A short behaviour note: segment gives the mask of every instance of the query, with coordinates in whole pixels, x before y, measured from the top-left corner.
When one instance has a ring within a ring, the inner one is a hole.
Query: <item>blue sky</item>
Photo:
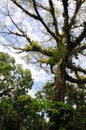
[[[16,54],[16,50],[11,49],[13,48],[8,49],[10,48],[7,49],[7,47],[3,47],[1,44],[9,44],[9,38],[11,43],[11,41],[16,44],[18,43],[15,41],[15,37],[11,35],[9,36],[7,35],[6,37],[6,34],[4,38],[1,33],[0,36],[0,41],[1,41],[0,47],[0,51],[7,52],[15,58],[17,63],[20,64],[22,64],[24,68],[27,68],[31,70],[32,74],[32,76],[34,80],[33,90],[32,90],[29,92],[33,95],[37,90],[41,89],[43,84],[47,81],[50,80],[50,75],[47,74],[43,69],[39,68],[38,68],[34,65],[28,65],[25,61],[20,58],[26,54],[27,53]],[[26,29],[30,31],[26,32],[34,38],[32,39],[39,40],[40,40],[39,34],[37,34],[37,31],[32,29],[32,25],[31,27],[32,23],[34,26],[37,26],[37,23],[33,21],[28,21],[28,18],[25,22],[25,20],[23,21],[23,25],[25,25],[25,28],[28,28]],[[9,28],[14,29],[15,29],[12,25],[12,23],[8,17],[3,17],[3,19],[1,13],[0,15],[0,19],[2,22],[3,25],[3,20]],[[14,16],[16,22],[19,21],[21,16],[20,17],[21,13],[20,11],[17,11]],[[26,42],[24,38],[19,38],[19,42],[22,43],[23,46],[25,42],[26,45]],[[18,18],[16,16],[17,14]],[[24,14],[23,17],[25,17]],[[4,31],[6,31],[5,29]]]

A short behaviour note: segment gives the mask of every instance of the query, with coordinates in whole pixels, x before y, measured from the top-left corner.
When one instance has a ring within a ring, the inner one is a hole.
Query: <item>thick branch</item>
[[[24,9],[22,6],[18,4],[16,0],[10,0],[18,7],[28,15],[33,18],[37,20],[39,20],[38,16],[35,15]]]
[[[80,1],[76,1],[76,7],[73,15],[71,19],[70,20],[69,27],[71,28],[74,23],[78,12],[82,4],[83,3],[79,0]]]
[[[53,19],[53,24],[55,28],[55,32],[57,36],[59,35],[58,30],[58,25],[57,20],[55,14],[55,10],[52,0],[49,0],[50,7],[50,11]]]
[[[36,46],[32,46],[28,45],[29,46],[24,48],[13,46],[15,45],[9,44],[2,44],[5,46],[9,46],[16,50],[18,50],[17,54],[18,53],[27,52],[40,52],[42,54],[50,57],[53,56],[53,52],[49,51],[45,50],[47,49],[42,49],[41,47],[34,45]]]
[[[76,72],[76,71],[83,72],[85,74],[86,74],[86,70],[78,66],[79,67],[77,67],[71,63],[70,62],[67,66],[67,68],[70,68],[72,70]]]
[[[68,50],[70,50],[71,39],[70,38],[70,30],[68,20],[69,20],[68,9],[68,0],[62,0],[63,5],[64,9],[64,30],[66,35],[68,47]]]
[[[69,81],[73,83],[80,84],[86,84],[86,78],[81,80],[80,79],[76,79],[70,76],[66,73],[65,74],[65,78],[68,82]]]
[[[76,48],[73,49],[70,54],[71,56],[77,54],[77,53],[81,53],[82,55],[82,51],[86,49],[86,45],[83,45],[83,46]]]
[[[50,33],[56,40],[57,42],[57,37],[56,36],[48,27],[41,16],[37,8],[35,0],[33,0],[34,5],[33,3],[34,6],[35,12],[36,10],[37,15],[39,18],[39,20],[46,29],[48,33]]]
[[[44,50],[41,48],[39,48],[32,51],[34,51],[39,52],[44,55],[52,57],[50,56],[53,56],[53,52],[45,50],[44,48]]]
[[[54,37],[57,42],[57,38],[55,34],[48,28],[46,24],[43,20],[43,19],[40,15],[37,8],[35,0],[33,0],[34,2],[34,8],[37,14],[37,15],[31,13],[26,10],[14,0],[10,0],[18,7],[28,15],[34,19],[40,21],[47,31],[49,33]]]

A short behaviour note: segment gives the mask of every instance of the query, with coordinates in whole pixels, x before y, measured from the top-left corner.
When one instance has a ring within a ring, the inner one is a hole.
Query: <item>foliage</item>
[[[26,69],[27,70],[23,70],[23,69],[21,65],[16,65],[15,63],[15,59],[14,61],[13,57],[10,56],[6,53],[0,52],[0,94],[1,100],[3,97],[16,98],[16,96],[18,96],[22,94],[28,93],[28,90],[31,89],[33,82],[30,71]]]
[[[85,112],[86,106],[86,97],[85,86],[83,85],[74,86],[74,84],[69,84],[67,83],[65,102],[66,103],[58,102],[52,102],[52,96],[53,98],[52,93],[53,95],[52,85],[55,85],[51,82],[48,82],[43,88],[43,90],[39,91],[38,92],[36,95],[37,98],[43,102],[43,104],[47,104],[44,106],[48,106],[46,107],[42,106],[46,112],[48,114],[46,114],[49,120],[51,116],[51,120],[48,121],[50,122],[47,122],[47,130],[50,127],[51,130],[54,128],[55,129],[75,130],[77,129],[78,130],[83,130],[81,129],[85,130],[86,121],[85,117],[86,119],[86,110]]]
[[[3,26],[0,26],[0,31],[2,35],[2,37],[4,37],[4,33],[6,33],[6,40],[10,39],[9,43],[10,42],[14,44],[8,44],[5,46],[10,46],[18,51],[18,53],[25,52],[29,55],[31,55],[32,53],[31,61],[36,61],[33,63],[37,63],[41,65],[40,66],[43,64],[49,65],[51,73],[52,73],[56,76],[55,82],[55,86],[54,88],[57,93],[57,95],[55,91],[55,100],[64,102],[65,94],[66,93],[65,88],[66,82],[69,82],[79,84],[86,84],[86,77],[85,79],[86,70],[82,68],[82,64],[78,65],[76,64],[76,60],[80,60],[79,59],[81,55],[85,58],[85,51],[86,47],[85,43],[86,31],[86,20],[85,22],[86,17],[84,15],[84,8],[86,3],[85,0],[73,1],[73,3],[68,1],[65,2],[64,0],[60,1],[46,0],[46,5],[45,7],[45,2],[42,0],[42,2],[34,0],[27,1],[13,0],[6,0],[5,4],[4,2],[6,8],[2,7],[1,12],[3,17],[0,23],[4,23]],[[18,21],[16,18],[16,9],[18,10],[20,15]],[[4,22],[4,18],[8,18],[10,22],[11,26],[10,25]],[[27,28],[27,23],[30,27],[31,25],[31,30]],[[53,71],[55,66],[57,71]],[[71,15],[71,7],[73,11]],[[31,4],[31,9],[27,9],[29,8]],[[5,14],[3,14],[4,9],[5,10]],[[82,19],[81,21],[79,18],[80,16]],[[84,76],[83,79],[79,77]],[[60,10],[58,6],[58,5],[60,5]],[[13,6],[8,6],[11,4]],[[72,73],[70,76],[70,72]],[[34,24],[35,22],[36,26]]]
[[[50,127],[51,130],[54,126],[54,128],[59,130],[62,129],[71,129],[72,128],[72,124],[73,118],[75,112],[72,106],[68,104],[66,104],[59,102],[55,102],[52,106],[52,108],[49,112],[49,117],[50,115],[51,119],[49,123],[52,124]]]
[[[54,56],[50,57],[49,62],[50,64],[54,64],[54,65],[58,63],[59,61],[63,59],[66,53],[66,48],[63,44],[62,46],[61,43],[59,43],[57,48],[54,50],[53,51],[53,55]]]
[[[50,124],[48,130],[67,129],[84,129],[85,123],[85,118],[81,115],[84,114],[85,116],[85,111],[81,111],[85,109],[85,94],[78,85],[83,86],[82,89],[86,84],[86,69],[82,67],[82,63],[77,64],[77,63],[82,55],[82,62],[86,55],[86,17],[84,14],[86,2],[85,0],[64,0],[60,1],[52,0],[45,0],[47,1],[41,0],[42,1],[36,0],[22,1],[18,0],[6,0],[5,5],[5,9],[3,5],[0,10],[1,14],[0,31],[1,36],[11,44],[5,44],[6,46],[10,46],[15,49],[16,49],[18,53],[27,52],[28,56],[32,54],[31,60],[36,61],[33,63],[39,63],[36,65],[40,65],[41,68],[43,63],[50,67],[50,72],[54,74],[55,78],[53,84],[46,84],[50,87],[48,90],[46,86],[43,91],[46,94],[41,93],[41,99],[34,102],[30,98],[25,95],[28,91],[28,88],[31,88],[32,83],[32,79],[27,71],[23,71],[19,65],[14,67],[14,61],[11,62],[11,66],[7,61],[5,65],[2,61],[0,67],[1,67],[0,74],[1,72],[0,89],[1,101],[4,97],[10,99],[12,98],[14,102],[13,103],[20,106],[15,110],[19,112],[23,124],[26,118],[31,120],[30,124],[32,129],[38,129],[38,126],[36,127],[32,124],[37,122],[42,122],[42,128],[39,128],[44,130],[44,126],[45,122],[44,117],[44,113],[48,113]],[[16,12],[19,11],[20,16],[18,18]],[[65,97],[67,98],[66,102],[67,102],[71,105],[65,104]],[[76,106],[75,110],[69,105]],[[24,113],[21,113],[20,110],[26,113],[24,118]],[[73,86],[70,90],[70,84],[73,84]],[[45,110],[51,109],[51,113]],[[31,28],[32,29],[28,29],[27,23]],[[28,114],[32,114],[34,116],[27,116]],[[26,105],[28,100],[30,101],[28,105]],[[49,98],[50,103],[47,105],[48,101]],[[39,111],[43,114],[41,117]],[[9,23],[4,20],[10,21],[10,25]],[[46,96],[42,99],[42,96]],[[29,107],[30,111],[27,111]],[[80,117],[81,121],[78,121]],[[60,6],[60,10],[59,8],[58,4]],[[17,21],[16,17],[19,19]],[[29,83],[26,81],[29,80]],[[73,116],[74,122],[72,119]],[[69,84],[67,87],[67,83]],[[6,69],[6,71],[3,70]],[[24,106],[21,105],[24,104]],[[31,4],[31,9],[30,7]],[[55,72],[54,70],[55,67]],[[32,112],[31,110],[32,107]],[[36,119],[37,116],[37,121]]]
[[[86,110],[85,112],[86,106],[86,96],[85,98],[86,95],[85,86],[83,85],[74,86],[73,84],[69,85],[71,84],[67,84],[67,94],[66,101],[70,104],[75,107],[75,111],[76,111],[75,115],[73,119],[74,120],[73,123],[73,129],[81,130],[81,129],[85,130],[86,121],[85,116],[86,118]]]
[[[14,130],[18,130],[22,127],[24,126],[27,121],[28,114],[29,116],[30,114],[30,110],[28,109],[31,109],[30,105],[32,101],[31,97],[27,95],[32,86],[33,82],[30,71],[26,69],[27,70],[23,70],[22,66],[20,65],[16,65],[14,58],[10,56],[10,55],[6,53],[0,52],[0,129],[4,130],[5,129],[9,130],[13,129]],[[24,121],[24,120],[26,120],[25,124]],[[28,106],[27,104],[28,102]],[[20,124],[19,122],[20,120]]]
[[[44,101],[38,101],[37,99],[33,99],[32,97],[28,95],[29,89],[31,89],[33,82],[30,71],[26,69],[27,70],[23,70],[22,66],[20,65],[16,65],[14,58],[10,56],[10,55],[6,53],[0,52],[0,63],[1,67],[0,76],[1,74],[0,81],[0,129],[3,130],[29,130],[29,128],[32,130],[38,130],[46,128],[46,121],[44,117],[45,115],[41,112],[45,112],[44,111],[49,108],[47,108],[50,103],[48,103]],[[9,66],[11,67],[8,67]]]

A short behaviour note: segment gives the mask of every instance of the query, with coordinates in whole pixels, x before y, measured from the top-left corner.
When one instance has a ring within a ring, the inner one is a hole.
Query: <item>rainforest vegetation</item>
[[[86,68],[85,64],[86,58],[86,1],[84,0],[30,0],[4,0],[4,2],[1,0],[0,13],[0,44],[4,47],[9,49],[9,51],[14,50],[17,55],[24,53],[23,60],[28,64],[33,64],[47,72],[47,73],[53,78],[41,87],[43,88],[35,94],[34,98],[29,94],[29,90],[31,90],[34,83],[30,69],[24,69],[21,65],[16,63],[14,58],[10,56],[10,54],[4,52],[0,52],[0,130],[86,130]]]

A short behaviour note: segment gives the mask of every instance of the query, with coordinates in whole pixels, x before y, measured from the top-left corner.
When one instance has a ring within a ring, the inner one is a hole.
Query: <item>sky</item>
[[[34,79],[34,84],[32,88],[33,88],[30,92],[30,94],[34,95],[34,93],[41,89],[42,89],[43,86],[46,82],[51,80],[52,74],[51,77],[49,72],[49,74],[41,68],[39,67],[37,67],[33,64],[29,64],[24,61],[21,57],[25,55],[25,53],[17,54],[16,51],[11,48],[10,49],[1,45],[1,44],[6,43],[4,44],[9,44],[9,41],[12,42],[14,41],[15,44],[15,38],[11,36],[9,38],[8,36],[2,37],[2,35],[0,35],[0,40],[1,42],[0,47],[0,51],[6,52],[8,53],[16,59],[17,64],[22,64],[23,66],[23,68],[27,68],[31,70],[33,81]],[[9,4],[8,5],[9,8],[14,9],[15,14],[14,12],[13,17],[14,18],[16,23],[19,23],[19,21],[21,22],[22,20],[22,25],[23,29],[25,29],[26,30],[28,35],[30,35],[34,39],[38,41],[40,41],[45,36],[41,35],[40,36],[40,32],[39,34],[36,29],[34,31],[32,27],[33,25],[37,27],[38,30],[38,26],[39,26],[37,22],[36,22],[31,19],[31,21],[28,19],[27,18],[23,12],[21,17],[21,11],[19,9],[15,10],[15,8],[12,8],[12,4],[14,3],[9,2],[11,0],[7,0],[8,1]],[[2,17],[4,16],[0,14],[0,20],[2,21],[2,25],[5,26],[3,25],[5,22],[5,25],[9,27],[9,28],[13,28],[13,30],[17,31],[19,30],[15,30],[14,26],[12,26],[12,23],[10,19],[8,18],[10,17]],[[0,0],[0,11],[2,11],[2,13],[6,13],[6,8],[7,8],[4,2],[7,1],[5,0]],[[21,41],[22,45],[25,41],[24,40],[26,39],[18,39],[20,43]],[[44,2],[42,3],[46,3],[46,1],[45,0],[41,0]],[[3,7],[5,8],[2,8]],[[4,23],[3,22],[4,20]]]
[[[9,54],[15,58],[17,64],[22,64],[23,68],[26,69],[26,68],[30,69],[31,73],[32,73],[32,77],[34,81],[34,83],[31,90],[30,89],[29,94],[33,96],[34,98],[34,95],[37,91],[42,89],[43,86],[46,82],[51,80],[51,76],[45,71],[39,67],[37,67],[33,64],[34,65],[30,64],[27,64],[22,58],[22,57],[24,54],[23,53],[19,54],[16,54],[15,49],[14,51],[11,47],[10,50],[8,47],[8,49],[5,47],[1,45],[0,46],[0,50],[1,52],[5,52]]]
[[[15,57],[16,61],[18,64],[22,64],[24,68],[27,68],[31,70],[32,74],[32,78],[34,79],[34,83],[33,88],[30,92],[30,94],[34,95],[34,94],[37,90],[42,89],[42,86],[48,81],[52,79],[53,75],[50,75],[50,73],[48,73],[41,68],[38,67],[38,69],[35,65],[26,63],[23,59],[20,58],[24,55],[26,54],[24,53],[19,54],[15,53],[15,50],[11,49],[13,48],[8,49],[5,47],[3,47],[0,43],[0,51],[7,52],[14,57]],[[39,30],[39,24],[31,19],[30,20],[26,17],[24,13],[23,12],[21,17],[21,11],[19,9],[15,10],[15,8],[12,8],[12,3],[9,3],[9,8],[14,9],[15,13],[13,14],[13,18],[14,18],[16,23],[20,21],[20,24],[22,20],[22,27],[26,32],[27,30],[27,34],[31,36],[34,39],[38,41],[40,41],[44,38],[45,38],[43,34],[40,34],[40,30],[38,33],[37,30],[38,28]],[[14,26],[12,26],[12,23],[8,17],[3,17],[0,13],[0,21],[1,21],[5,20],[4,21],[6,25],[6,26],[13,28],[13,30],[17,31],[18,31],[17,29],[15,30]],[[8,39],[8,37],[2,37],[1,33],[0,35],[0,39],[1,43],[7,43],[8,45],[9,41],[12,42],[16,43],[15,42],[15,38],[11,36],[9,38],[11,39]],[[85,67],[86,60],[85,57],[81,56],[80,56],[79,60],[76,61],[77,64],[81,64],[82,62],[82,67]],[[5,1],[7,1],[5,0],[0,0],[0,12],[1,10],[4,14],[6,12],[5,8],[2,8],[3,4],[5,7],[4,2]],[[74,1],[71,2],[72,1],[70,0],[71,3],[71,5],[70,14],[72,15],[74,7],[73,8],[74,4]],[[62,9],[61,2],[59,2],[58,7],[60,9],[60,13],[61,13],[63,8]],[[24,42],[27,43],[23,40],[25,39],[18,39],[21,44],[24,44]],[[48,3],[48,1],[46,0],[42,0],[43,3],[47,5]],[[37,27],[34,31],[32,27],[33,25]],[[60,18],[59,21],[60,24],[62,22],[62,18]],[[57,0],[54,0],[54,2],[57,2]],[[9,2],[11,0],[7,0]],[[43,13],[42,11],[41,13]],[[3,25],[3,22],[2,23]]]

